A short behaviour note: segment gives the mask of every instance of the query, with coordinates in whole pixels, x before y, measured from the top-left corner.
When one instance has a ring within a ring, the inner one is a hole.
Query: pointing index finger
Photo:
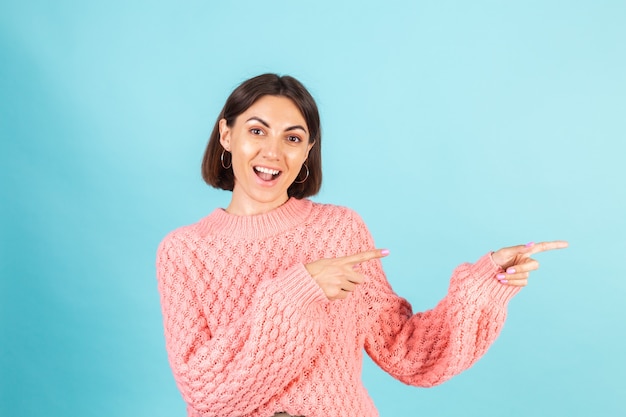
[[[347,264],[355,265],[364,262],[374,259],[385,257],[389,254],[389,250],[385,249],[373,249],[375,250],[370,250],[347,256],[343,258]]]
[[[568,241],[551,241],[549,242],[541,242],[536,244],[532,246],[532,248],[529,252],[530,254],[534,254],[547,251],[566,248],[568,247]]]

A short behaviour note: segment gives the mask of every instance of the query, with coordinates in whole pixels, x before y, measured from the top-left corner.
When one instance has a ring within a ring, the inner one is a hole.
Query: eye
[[[288,141],[294,143],[300,143],[302,140],[298,136],[290,135],[287,138]]]
[[[250,133],[252,133],[254,135],[262,135],[263,133],[263,131],[261,129],[257,128],[252,128],[251,130],[250,128]]]

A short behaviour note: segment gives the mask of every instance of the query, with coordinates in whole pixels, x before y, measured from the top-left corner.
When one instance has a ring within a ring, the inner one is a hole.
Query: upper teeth
[[[255,167],[255,170],[259,172],[273,175],[277,175],[280,171],[279,170],[275,170],[263,167]]]

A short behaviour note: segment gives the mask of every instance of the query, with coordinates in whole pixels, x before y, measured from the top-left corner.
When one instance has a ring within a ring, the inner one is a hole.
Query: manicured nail
[[[381,249],[381,253],[384,257],[385,256],[389,255],[390,251],[387,249],[383,249],[382,251]]]
[[[509,274],[514,274],[516,272],[515,268],[511,267],[510,267],[505,271]]]
[[[500,280],[499,282],[503,284],[507,284],[508,282],[508,280],[504,279]]]
[[[506,275],[502,273],[500,273],[496,275],[496,277],[498,280],[502,280],[505,279]]]
[[[530,242],[525,245],[527,248],[534,246],[535,243],[534,242]]]

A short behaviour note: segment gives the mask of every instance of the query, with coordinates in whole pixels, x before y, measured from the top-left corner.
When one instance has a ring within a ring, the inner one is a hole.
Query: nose
[[[269,159],[276,159],[280,156],[281,150],[281,143],[278,137],[269,134],[263,142],[263,146],[262,151],[263,156]]]

